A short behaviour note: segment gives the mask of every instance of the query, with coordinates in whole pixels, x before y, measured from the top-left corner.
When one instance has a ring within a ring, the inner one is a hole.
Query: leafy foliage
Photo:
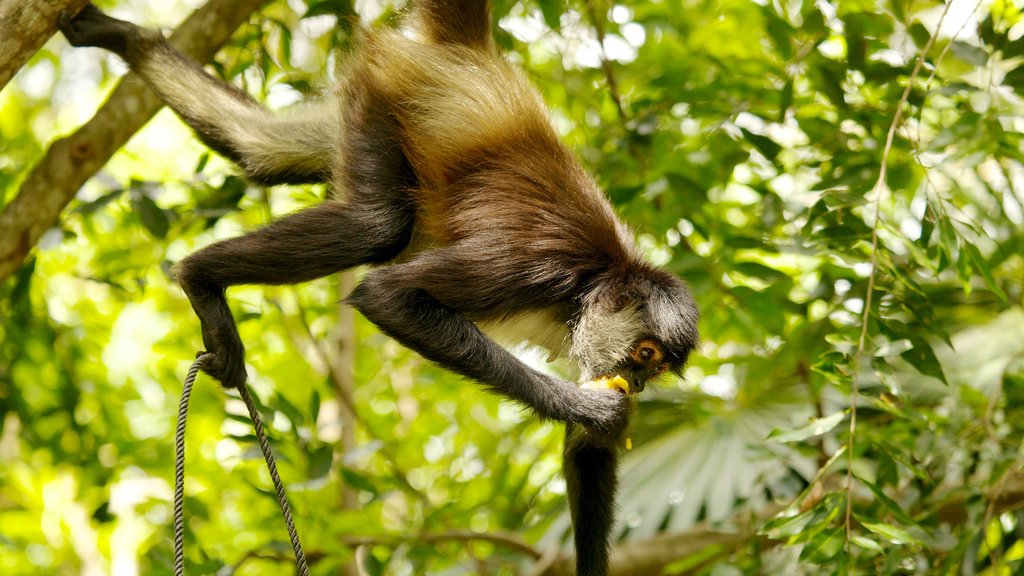
[[[632,549],[665,537],[660,573],[755,573],[1008,574],[1023,570],[1021,445],[1024,440],[1024,123],[1024,17],[1013,1],[939,3],[931,0],[571,2],[497,0],[496,38],[541,89],[559,128],[633,227],[650,258],[688,279],[701,303],[704,345],[684,377],[642,397],[622,480],[618,539]],[[197,247],[316,201],[323,189],[255,189],[194,141],[165,111],[91,181],[18,272],[0,287],[0,573],[171,573],[172,424],[179,387],[198,341],[198,325],[168,274],[170,264]],[[523,574],[549,545],[566,547],[558,429],[517,411],[407,352],[337,306],[352,278],[342,276],[295,288],[240,288],[231,292],[253,379],[315,574],[337,573],[357,556],[369,574]],[[277,574],[288,569],[290,550],[241,404],[201,378],[190,419],[186,512],[189,573]],[[323,89],[319,74],[353,41],[357,13],[351,1],[271,2],[218,57],[215,71],[277,107]],[[0,95],[0,197],[8,201],[49,141],[85,120],[124,67],[97,52],[73,50],[55,38]],[[366,3],[359,18],[391,22],[396,8]],[[124,5],[125,18],[168,24],[169,14],[133,13]],[[671,543],[701,540],[713,533],[715,543],[693,548]]]

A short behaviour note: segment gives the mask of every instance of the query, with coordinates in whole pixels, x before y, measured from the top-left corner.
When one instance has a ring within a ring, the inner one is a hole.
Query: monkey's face
[[[627,355],[606,370],[597,369],[597,379],[604,380],[620,377],[626,381],[628,388],[620,388],[624,393],[635,394],[643,391],[648,382],[666,372],[671,371],[680,372],[686,360],[679,360],[671,358],[663,344],[655,338],[650,336],[645,336],[636,341],[629,350]]]
[[[698,341],[697,328],[698,312],[691,292],[683,282],[664,272],[652,269],[642,276],[634,277],[588,299],[573,327],[570,353],[579,363],[582,381],[587,382],[598,378],[620,376],[628,382],[631,393],[642,391],[650,380],[668,371],[680,372]]]
[[[627,357],[616,366],[613,371],[629,383],[631,393],[637,393],[643,391],[647,382],[672,368],[663,345],[654,338],[647,337],[641,339],[631,348]]]

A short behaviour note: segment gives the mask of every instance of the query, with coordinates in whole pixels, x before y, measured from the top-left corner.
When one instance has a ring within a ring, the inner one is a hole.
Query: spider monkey
[[[339,87],[328,99],[274,116],[244,92],[209,75],[170,46],[160,33],[109,17],[91,5],[60,26],[72,45],[101,47],[119,55],[213,149],[237,163],[251,180],[264,185],[327,182],[333,197],[243,236],[216,242],[177,263],[176,276],[201,323],[205,355],[201,368],[228,389],[245,382],[244,349],[225,297],[226,288],[240,284],[293,284],[361,265],[374,266],[346,300],[384,332],[426,358],[532,409],[541,417],[566,423],[564,466],[580,576],[605,576],[616,489],[617,451],[630,415],[631,399],[613,390],[589,390],[530,368],[494,341],[529,341],[576,361],[582,381],[619,374],[637,391],[664,370],[680,371],[697,342],[697,310],[691,290],[680,279],[642,260],[630,231],[617,217],[605,196],[558,138],[538,93],[495,49],[487,0],[416,0],[406,32],[384,29],[363,32],[360,48],[346,58]]]

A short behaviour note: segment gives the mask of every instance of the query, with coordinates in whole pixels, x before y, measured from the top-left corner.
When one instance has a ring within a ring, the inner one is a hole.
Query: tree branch
[[[115,89],[108,100],[87,123],[69,137],[54,142],[40,162],[30,171],[20,188],[19,193],[0,215],[0,283],[10,276],[21,264],[44,232],[56,223],[60,214],[84,183],[106,164],[110,157],[164,105],[136,74],[128,74]],[[266,0],[212,0],[188,17],[170,37],[170,43],[188,56],[200,62],[206,62],[229,40],[232,34]]]
[[[75,14],[85,6],[89,0],[53,0],[39,1],[15,0],[0,0],[0,54],[6,57],[0,63],[0,90],[4,87],[25,63],[57,30],[58,21],[62,13]]]
[[[453,530],[448,532],[438,533],[424,533],[406,538],[385,536],[381,537],[349,538],[344,539],[345,544],[353,548],[360,546],[371,545],[397,546],[411,541],[426,544],[436,544],[444,542],[460,542],[485,541],[504,548],[515,551],[536,560],[541,558],[541,553],[529,545],[519,536],[515,534],[502,532],[478,532],[466,530]]]

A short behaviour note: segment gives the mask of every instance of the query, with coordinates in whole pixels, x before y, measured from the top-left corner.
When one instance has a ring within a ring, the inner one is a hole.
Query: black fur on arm
[[[480,382],[506,397],[530,407],[541,417],[579,424],[606,434],[616,435],[628,422],[630,402],[619,394],[602,390],[583,390],[570,383],[552,378],[530,368],[494,342],[462,315],[441,302],[422,287],[423,281],[418,276],[446,275],[442,270],[427,271],[422,260],[379,269],[368,275],[346,300],[390,336],[425,357],[459,374]],[[456,270],[447,270],[451,278]]]

